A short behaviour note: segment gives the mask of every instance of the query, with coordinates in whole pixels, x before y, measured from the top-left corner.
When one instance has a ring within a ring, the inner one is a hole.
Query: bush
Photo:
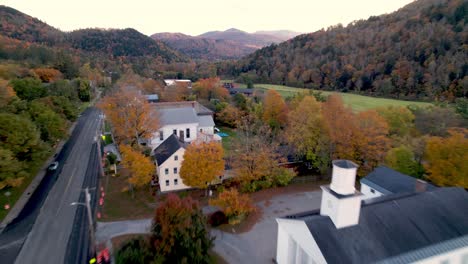
[[[150,263],[154,259],[154,255],[148,245],[148,242],[144,238],[140,237],[140,238],[133,239],[125,243],[119,250],[116,255],[116,263],[119,264],[131,263],[138,264]]]
[[[208,222],[211,225],[209,226],[215,227],[219,226],[223,224],[227,224],[228,223],[228,219],[225,214],[221,211],[217,211],[210,215]]]
[[[285,168],[278,168],[277,171],[274,176],[274,185],[277,186],[287,186],[296,175],[297,174],[293,171],[289,169]]]
[[[253,206],[249,196],[245,194],[239,194],[238,190],[233,188],[223,192],[219,194],[218,198],[214,199],[210,199],[209,204],[213,206],[219,206],[225,214],[229,220],[229,224],[233,225],[238,223],[242,221],[247,215],[255,210],[255,207]]]

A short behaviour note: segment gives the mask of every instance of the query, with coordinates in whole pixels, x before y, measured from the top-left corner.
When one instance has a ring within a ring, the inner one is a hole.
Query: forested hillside
[[[391,14],[371,17],[369,19],[356,21],[345,27],[338,25],[309,34],[305,34],[283,43],[264,48],[246,57],[228,70],[229,74],[246,78],[262,83],[285,84],[291,86],[328,90],[351,91],[374,95],[399,98],[451,100],[456,97],[466,97],[468,92],[468,53],[468,0],[418,0]]]
[[[158,33],[151,36],[154,39],[160,40],[173,48],[194,59],[214,60],[225,59],[237,59],[247,55],[255,51],[256,48],[244,45],[243,44],[227,40],[203,38],[190,36],[179,33]]]
[[[74,31],[69,33],[63,32],[48,25],[35,18],[31,17],[12,8],[4,6],[0,6],[0,32],[2,36],[8,37],[32,43],[36,43],[63,48],[71,48],[83,51],[98,53],[109,57],[129,57],[126,62],[133,62],[132,57],[143,57],[153,59],[160,63],[184,62],[189,60],[186,57],[173,50],[161,41],[155,40],[131,28],[121,30],[117,29],[83,29]]]

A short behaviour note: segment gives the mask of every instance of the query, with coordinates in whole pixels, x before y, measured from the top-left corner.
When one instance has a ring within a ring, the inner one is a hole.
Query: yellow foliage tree
[[[288,110],[287,106],[282,97],[277,91],[273,90],[269,90],[266,94],[264,101],[264,106],[262,118],[265,123],[269,125],[272,129],[283,127],[286,125],[287,120]]]
[[[223,158],[224,156],[224,151],[220,143],[214,142],[194,142],[188,146],[185,152],[180,171],[180,175],[186,185],[203,189],[208,187],[212,181],[214,181],[218,176],[223,175],[225,163]]]
[[[325,171],[328,167],[329,156],[328,149],[328,140],[327,133],[321,112],[321,104],[312,96],[305,96],[294,109],[288,114],[288,125],[284,133],[287,140],[291,145],[295,147],[297,153],[303,156],[316,167],[323,171]]]
[[[150,183],[152,178],[156,171],[156,167],[150,158],[145,156],[138,151],[135,150],[130,146],[123,144],[119,146],[122,154],[122,166],[128,169],[132,173],[128,181],[131,185],[137,187],[141,187],[146,185]]]
[[[450,136],[446,138],[438,137],[430,137],[427,141],[426,149],[424,157],[426,163],[424,165],[429,179],[437,185],[444,186],[459,186],[464,188],[468,188],[468,129],[453,130],[449,130]]]

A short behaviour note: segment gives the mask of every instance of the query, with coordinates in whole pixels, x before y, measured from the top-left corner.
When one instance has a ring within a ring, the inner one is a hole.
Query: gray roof
[[[200,115],[199,117],[198,115],[199,121],[199,126],[202,127],[214,127],[215,125],[213,118],[211,115]]]
[[[359,224],[345,228],[337,229],[329,217],[320,215],[319,211],[300,214],[287,217],[304,221],[328,263],[369,263],[383,260],[413,251],[430,250],[419,257],[423,258],[432,252],[436,253],[438,248],[430,248],[436,244],[453,240],[468,235],[468,193],[462,188],[449,187],[451,188],[439,188],[432,191],[420,193],[390,195],[363,203],[360,213]]]
[[[150,95],[145,95],[147,100],[154,101],[155,101],[159,100],[159,96],[156,94],[148,94]]]
[[[160,122],[162,126],[166,125],[170,125],[190,123],[198,123],[199,121],[198,117],[194,109],[190,107],[186,107],[184,108],[172,108],[160,109],[158,110],[160,114]]]
[[[413,177],[406,175],[387,167],[383,166],[379,166],[364,178],[360,180],[361,184],[365,184],[378,191],[384,194],[399,193],[414,192],[417,179]],[[437,188],[434,185],[427,183],[427,190],[433,190]]]
[[[154,156],[158,165],[162,164],[169,158],[178,150],[181,148],[185,148],[186,144],[182,142],[173,134],[169,137],[160,144],[154,151]]]

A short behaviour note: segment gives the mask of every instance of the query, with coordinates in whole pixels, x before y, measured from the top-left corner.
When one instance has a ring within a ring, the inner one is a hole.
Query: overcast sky
[[[236,28],[250,32],[261,30],[273,30],[286,29],[301,32],[311,32],[340,23],[345,25],[354,20],[367,18],[372,15],[378,15],[395,11],[413,0],[232,0],[228,1],[218,0],[0,0],[0,4],[7,5],[39,19],[57,28],[67,31],[76,29],[93,27],[106,28],[134,28],[143,33],[149,35],[160,32],[180,32],[191,35],[196,35],[209,31]]]

